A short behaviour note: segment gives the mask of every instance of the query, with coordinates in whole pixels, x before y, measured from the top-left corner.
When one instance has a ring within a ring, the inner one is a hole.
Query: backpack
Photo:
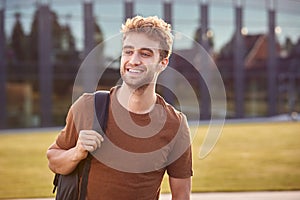
[[[54,187],[53,194],[57,188],[55,200],[84,200],[86,196],[87,189],[88,177],[92,155],[89,152],[87,158],[81,161],[78,165],[73,172],[67,175],[55,174],[53,182]],[[95,94],[95,113],[93,125],[93,129],[99,132],[100,134],[104,134],[106,127],[108,112],[110,98],[109,91],[96,91]],[[80,182],[80,176],[81,178],[81,185]]]

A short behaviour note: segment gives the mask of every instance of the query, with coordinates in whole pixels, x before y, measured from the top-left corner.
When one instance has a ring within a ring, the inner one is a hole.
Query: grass
[[[193,191],[244,191],[273,190],[300,190],[300,123],[275,123],[273,124],[244,124],[228,125],[224,127],[222,135],[218,143],[212,152],[207,158],[200,160],[195,157],[194,162],[195,175],[193,181]],[[198,145],[198,140],[193,143]],[[201,140],[201,138],[196,139]]]
[[[53,174],[48,170],[47,161],[45,154],[46,150],[55,138],[54,133],[44,133],[40,134],[36,133],[25,133],[23,134],[4,134],[0,135],[0,175],[1,179],[0,186],[0,198],[33,197],[45,197],[51,195],[51,187]]]
[[[288,190],[300,190],[300,123],[290,122],[283,123],[262,123],[240,124],[229,124],[225,125],[221,136],[217,144],[211,153],[204,159],[199,159],[199,150],[207,129],[204,125],[200,127],[196,136],[193,141],[193,148],[194,158],[193,163],[194,169],[193,184],[192,188],[193,192],[234,191]],[[54,140],[57,133],[53,132],[44,132],[40,133],[24,133],[20,134],[6,133],[0,135],[0,175],[1,179],[0,188],[0,199],[7,198],[20,198],[51,197],[53,173],[47,168],[47,160],[45,154],[47,148]],[[169,192],[167,181],[165,177],[162,188],[162,192]]]

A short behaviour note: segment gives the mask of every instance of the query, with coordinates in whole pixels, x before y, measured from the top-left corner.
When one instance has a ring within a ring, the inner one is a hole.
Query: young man
[[[94,98],[94,94],[84,94],[71,106],[67,118],[65,128],[61,131],[56,140],[49,148],[47,152],[49,167],[53,172],[61,174],[68,174],[72,172],[81,160],[85,159],[90,151],[93,156],[88,180],[87,193],[87,200],[97,199],[106,200],[120,199],[129,200],[154,200],[159,198],[161,182],[165,172],[169,175],[169,183],[173,200],[186,200],[190,199],[192,168],[192,155],[190,141],[190,134],[185,115],[177,111],[155,92],[157,77],[167,67],[172,48],[173,38],[169,24],[156,17],[149,17],[145,18],[138,16],[126,21],[125,25],[122,26],[123,42],[120,72],[123,81],[122,85],[112,88],[110,92],[110,103],[108,115],[107,129],[103,137],[93,129]]]

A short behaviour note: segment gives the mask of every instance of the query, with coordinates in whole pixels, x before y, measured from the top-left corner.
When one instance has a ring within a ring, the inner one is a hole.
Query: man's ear
[[[160,62],[161,71],[165,70],[169,62],[169,59],[167,58],[163,58]]]

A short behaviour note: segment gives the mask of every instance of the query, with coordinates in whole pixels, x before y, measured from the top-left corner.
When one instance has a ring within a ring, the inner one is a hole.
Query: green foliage
[[[224,126],[222,134],[217,144],[211,153],[204,159],[199,159],[199,151],[207,130],[207,126],[202,125],[198,130],[197,134],[193,141],[193,149],[194,161],[193,159],[194,172],[192,188],[193,192],[232,191],[250,191],[273,190],[300,190],[300,142],[299,138],[300,123],[294,122],[288,123],[270,123],[228,124]],[[19,198],[52,197],[52,184],[53,174],[47,167],[46,151],[48,147],[55,139],[57,133],[49,132],[40,132],[42,133],[0,134],[0,175],[1,179],[0,190],[0,199],[5,198]],[[169,192],[167,178],[163,182],[162,192]],[[192,127],[192,131],[196,130],[196,127]]]

